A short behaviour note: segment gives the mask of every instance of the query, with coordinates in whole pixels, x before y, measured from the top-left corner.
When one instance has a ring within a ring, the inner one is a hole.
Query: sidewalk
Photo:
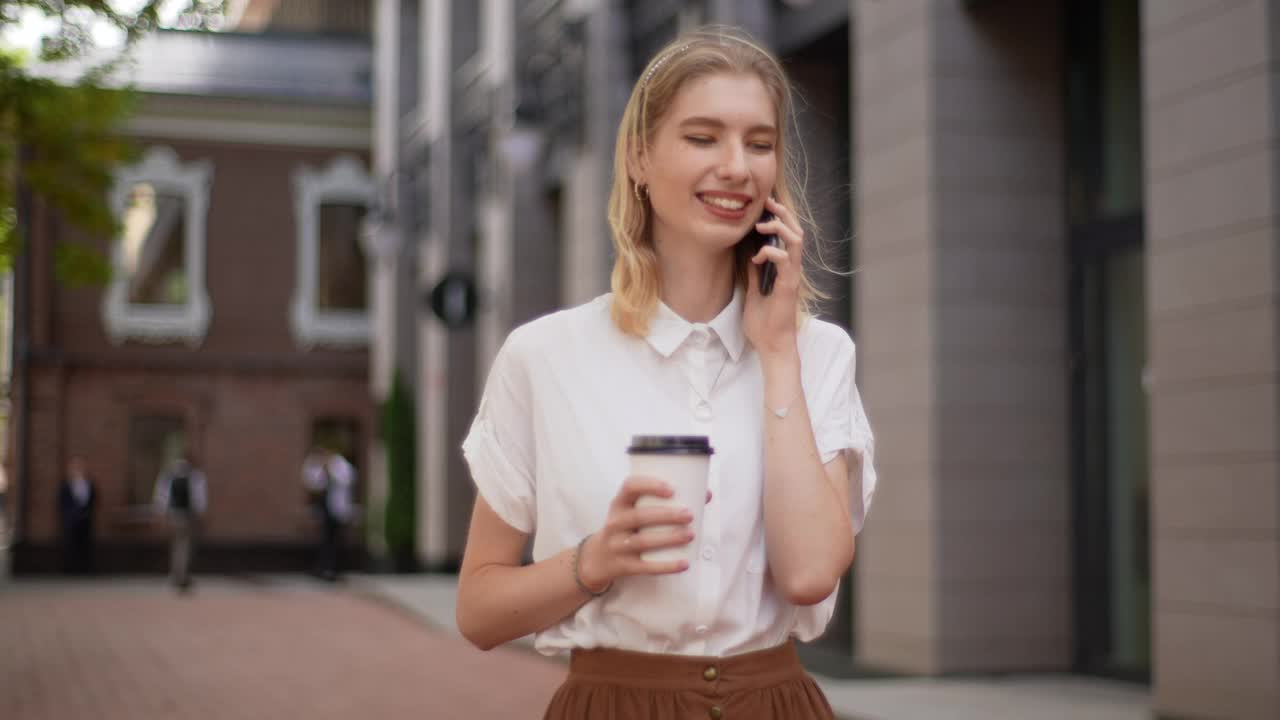
[[[423,718],[499,720],[540,715],[564,677],[565,668],[519,648],[502,648],[486,653],[473,648],[461,636],[428,628],[418,616],[390,610],[351,591],[304,576],[198,575],[193,593],[179,594],[160,576],[98,576],[91,578],[23,578],[0,584],[0,718],[7,720],[245,720],[288,718],[311,720],[419,720]]]
[[[891,679],[843,680],[817,675],[817,679],[839,717],[849,720],[1074,720],[1148,720],[1151,716],[1149,691],[1144,687],[1118,682],[1068,675],[1020,675],[1009,677],[950,679],[911,678]],[[387,576],[351,576],[348,586],[352,591],[394,605],[447,632],[456,634],[455,615],[456,576],[449,575]],[[531,637],[516,643],[533,651]]]

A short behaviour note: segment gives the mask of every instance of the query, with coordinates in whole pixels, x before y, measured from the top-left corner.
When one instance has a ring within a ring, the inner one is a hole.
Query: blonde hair
[[[647,335],[650,320],[658,304],[659,284],[657,256],[651,237],[652,209],[629,172],[629,160],[641,157],[652,144],[656,130],[683,85],[693,79],[721,73],[756,75],[773,101],[779,133],[775,149],[780,167],[773,196],[795,214],[804,229],[806,249],[817,241],[817,231],[803,193],[803,165],[798,140],[792,135],[795,114],[790,84],[777,58],[740,29],[708,25],[675,39],[653,57],[633,89],[621,119],[615,147],[613,183],[607,212],[616,254],[611,277],[613,322],[625,333],[641,337]],[[815,302],[824,297],[807,276],[800,262],[801,284],[797,311],[801,319],[810,315]],[[751,275],[750,249],[742,245],[735,252],[735,276],[738,287],[744,287]],[[789,149],[794,140],[797,150]]]

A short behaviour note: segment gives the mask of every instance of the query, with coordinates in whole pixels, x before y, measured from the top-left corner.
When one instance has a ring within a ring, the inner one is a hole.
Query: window
[[[205,230],[212,165],[207,160],[182,165],[173,149],[153,146],[139,163],[117,171],[110,201],[122,227],[112,247],[114,278],[104,298],[104,318],[108,335],[117,344],[131,339],[147,342],[183,342],[198,346],[207,332],[211,311],[205,284]]]
[[[336,159],[324,170],[319,172],[307,167],[298,168],[293,177],[298,230],[297,251],[297,283],[292,303],[291,324],[295,338],[300,345],[366,346],[369,342],[370,328],[368,309],[369,269],[366,260],[367,251],[363,239],[362,225],[374,193],[373,183],[356,159],[344,155]]]
[[[319,211],[320,227],[316,297],[318,308],[323,311],[340,310],[367,312],[367,270],[363,251],[359,243],[360,227],[366,213],[366,206],[347,203],[323,203]]]
[[[155,482],[161,471],[187,451],[185,423],[182,417],[167,415],[147,415],[131,417],[129,428],[128,502],[132,505],[146,505],[152,502]]]

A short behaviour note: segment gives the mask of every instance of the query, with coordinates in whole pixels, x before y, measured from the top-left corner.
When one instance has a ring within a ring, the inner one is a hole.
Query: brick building
[[[83,456],[99,488],[98,566],[105,570],[163,568],[162,527],[147,508],[156,474],[178,452],[192,455],[210,479],[201,564],[207,569],[304,568],[313,532],[298,474],[303,457],[314,441],[331,440],[363,471],[374,426],[368,383],[368,263],[361,225],[374,191],[367,172],[370,131],[370,45],[367,3],[307,3],[254,1],[243,7],[245,26],[226,33],[159,32],[141,44],[131,79],[142,93],[141,109],[126,128],[144,153],[136,165],[118,169],[111,201],[123,224],[116,240],[78,238],[37,198],[31,216],[32,241],[18,268],[13,449],[10,460],[16,528],[15,571],[33,571],[53,566],[56,549],[56,490],[68,457]],[[77,239],[96,243],[111,256],[115,274],[107,288],[76,289],[56,281],[53,260],[57,243]]]

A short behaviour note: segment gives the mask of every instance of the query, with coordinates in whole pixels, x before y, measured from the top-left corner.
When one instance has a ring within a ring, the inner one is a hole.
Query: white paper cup
[[[691,512],[693,519],[689,526],[694,532],[694,541],[681,546],[650,550],[640,554],[644,561],[665,561],[684,560],[692,565],[695,549],[700,541],[700,532],[707,491],[709,462],[713,451],[706,436],[634,436],[628,449],[631,475],[656,478],[667,483],[675,491],[670,499],[646,494],[637,500],[636,507],[656,506],[686,508]],[[652,526],[641,529],[641,533],[665,532],[668,526]]]

